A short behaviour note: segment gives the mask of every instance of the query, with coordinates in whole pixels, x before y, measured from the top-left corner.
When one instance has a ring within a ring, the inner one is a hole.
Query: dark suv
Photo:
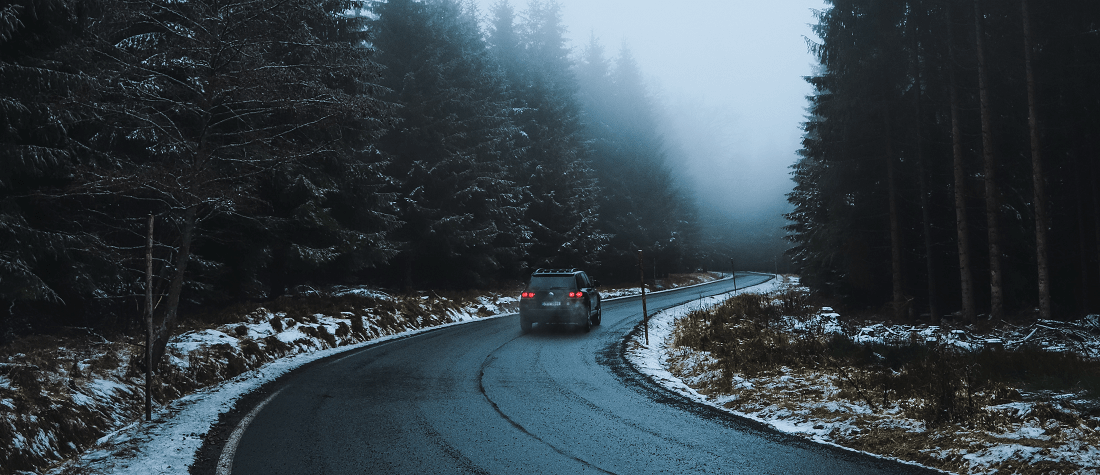
[[[592,326],[601,324],[602,314],[601,298],[597,290],[598,282],[590,279],[585,272],[574,269],[539,269],[532,274],[530,281],[521,295],[520,306],[520,316],[521,328],[524,333],[529,332],[534,324],[575,324],[588,332]]]

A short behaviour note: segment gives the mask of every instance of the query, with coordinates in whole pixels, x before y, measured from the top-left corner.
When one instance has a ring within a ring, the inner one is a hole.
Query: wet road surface
[[[604,301],[603,324],[586,333],[569,329],[545,329],[522,335],[517,315],[454,326],[345,353],[285,376],[266,392],[274,394],[243,432],[232,463],[232,474],[472,473],[476,474],[683,473],[807,474],[924,473],[916,468],[805,441],[685,400],[640,375],[622,359],[622,340],[642,318],[639,298]],[[728,279],[698,287],[649,295],[650,312],[733,289]],[[738,276],[738,287],[768,279],[765,275]]]

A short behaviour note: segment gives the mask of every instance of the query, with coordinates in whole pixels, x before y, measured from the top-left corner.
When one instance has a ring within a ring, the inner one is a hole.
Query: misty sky
[[[676,2],[649,0],[560,0],[564,20],[576,54],[580,52],[594,32],[610,57],[616,55],[624,43],[629,46],[650,82],[651,92],[661,101],[667,114],[665,135],[671,157],[686,157],[672,164],[687,183],[694,184],[702,205],[712,207],[736,219],[755,219],[760,213],[777,214],[786,210],[785,194],[792,188],[788,167],[794,162],[810,87],[802,78],[810,73],[814,58],[808,53],[804,36],[814,38],[809,25],[816,22],[811,10],[825,8],[822,0],[687,0]],[[497,0],[476,0],[484,16]],[[510,0],[518,13],[526,9],[527,0]]]

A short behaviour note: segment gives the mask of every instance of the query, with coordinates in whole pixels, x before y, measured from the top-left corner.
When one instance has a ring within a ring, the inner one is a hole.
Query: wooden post
[[[148,217],[148,226],[147,243],[145,255],[146,267],[145,312],[146,336],[145,355],[146,363],[145,386],[145,411],[146,421],[151,421],[151,385],[153,360],[152,351],[154,337],[153,326],[152,268],[152,257],[154,222],[154,215],[150,213]]]
[[[643,317],[645,340],[646,345],[649,346],[648,323],[648,318],[646,304],[646,298],[644,278],[643,250],[638,250],[638,258],[640,277],[641,292],[642,297]]]
[[[730,258],[731,270],[732,280],[733,278],[734,289],[732,290],[737,291],[736,276],[735,262],[733,258]]]

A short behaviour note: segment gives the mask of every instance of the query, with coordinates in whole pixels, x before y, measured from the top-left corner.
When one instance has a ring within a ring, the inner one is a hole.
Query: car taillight
[[[534,292],[524,292],[521,294],[521,298],[534,298],[535,295]]]
[[[570,298],[583,298],[584,296],[584,292],[582,291],[578,291],[574,292],[570,292],[569,295]]]

